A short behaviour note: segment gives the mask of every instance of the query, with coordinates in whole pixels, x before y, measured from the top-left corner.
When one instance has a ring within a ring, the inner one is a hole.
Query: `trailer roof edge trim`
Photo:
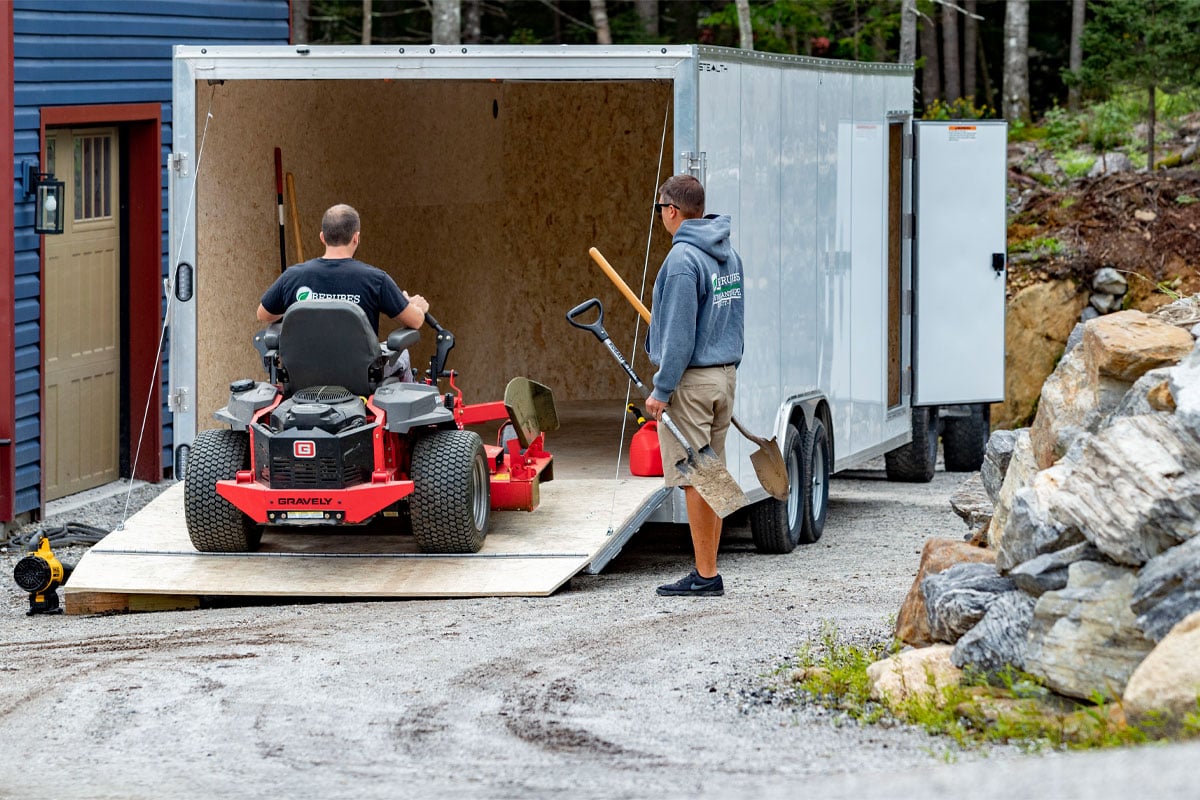
[[[286,63],[289,70],[306,61],[304,70],[270,77],[304,79],[342,69],[355,69],[357,78],[371,77],[362,70],[437,70],[443,68],[461,70],[463,61],[478,62],[528,75],[541,73],[546,67],[561,70],[566,62],[574,69],[602,68],[647,71],[660,70],[681,60],[709,58],[723,63],[738,62],[860,74],[914,75],[915,69],[911,64],[846,61],[700,45],[477,45],[353,46],[303,45],[285,46],[222,45],[216,46],[177,45],[173,57],[189,62],[197,72],[208,72],[210,78],[222,78],[227,69],[236,70],[238,78],[260,78],[265,76],[245,74],[254,65],[276,69]],[[536,60],[537,66],[529,67],[530,60]]]

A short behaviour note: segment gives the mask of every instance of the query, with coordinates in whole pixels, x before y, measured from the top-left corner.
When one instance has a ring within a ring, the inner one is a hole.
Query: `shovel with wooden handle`
[[[700,495],[719,517],[723,518],[749,503],[748,499],[725,466],[721,457],[707,443],[697,451],[671,419],[668,413],[664,412],[659,419],[684,448],[687,456],[674,465],[685,479]],[[610,352],[645,397],[651,394],[616,346],[603,326],[603,306],[598,299],[593,298],[577,306],[567,313],[567,319],[574,326],[593,333]],[[592,323],[581,322],[578,318],[595,308],[599,317]]]
[[[787,468],[775,437],[768,439],[757,436],[744,427],[737,418],[733,416],[732,421],[739,432],[759,447],[750,456],[751,463],[763,488],[776,499],[782,501],[787,500],[789,491],[789,482]],[[597,248],[593,247],[588,250],[591,257],[631,304],[648,325],[651,320],[651,315],[649,311],[605,258]]]

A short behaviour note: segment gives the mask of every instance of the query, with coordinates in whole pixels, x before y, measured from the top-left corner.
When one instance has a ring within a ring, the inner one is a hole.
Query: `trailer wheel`
[[[938,410],[936,406],[912,408],[912,439],[910,443],[885,454],[886,473],[889,480],[904,482],[928,482],[932,480],[936,466],[938,433]]]
[[[419,438],[414,447],[412,458],[412,477],[415,487],[410,499],[410,516],[412,531],[422,552],[434,553],[476,553],[482,548],[489,524],[490,512],[490,479],[482,442],[478,434],[469,431],[451,430],[438,430]]]
[[[990,431],[990,407],[986,404],[972,404],[969,416],[947,417],[944,421],[942,438],[946,471],[956,472],[972,472],[980,469],[986,454],[986,449]]]
[[[770,497],[753,505],[750,510],[750,521],[753,540],[758,551],[771,554],[782,554],[790,552],[799,544],[808,544],[817,541],[822,535],[828,501],[827,484],[829,473],[829,444],[824,425],[817,419],[812,431],[802,433],[792,424],[786,429],[782,450],[788,473],[789,485],[788,499],[781,501]]]
[[[185,478],[185,519],[189,537],[194,547],[201,552],[251,552],[257,550],[261,542],[262,528],[236,507],[216,492],[216,481],[235,479],[237,471],[250,468],[248,432],[223,429],[212,429],[199,432],[191,447]]]

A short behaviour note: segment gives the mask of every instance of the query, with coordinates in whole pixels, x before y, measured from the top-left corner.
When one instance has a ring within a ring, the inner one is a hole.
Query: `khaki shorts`
[[[708,444],[724,461],[724,445],[732,414],[736,383],[736,366],[727,366],[690,368],[685,371],[672,397],[667,411],[671,419],[696,451]],[[686,458],[686,451],[676,438],[665,425],[659,424],[658,431],[663,464],[664,481],[667,486],[688,485],[686,478],[674,467],[677,462]]]

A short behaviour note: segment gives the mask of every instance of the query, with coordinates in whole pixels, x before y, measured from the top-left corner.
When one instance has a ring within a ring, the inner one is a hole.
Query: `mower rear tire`
[[[223,429],[212,429],[199,432],[192,445],[185,477],[185,519],[189,537],[194,547],[201,552],[251,552],[257,550],[261,544],[262,527],[216,492],[217,481],[235,479],[237,471],[250,468],[248,432]]]
[[[427,553],[476,553],[482,548],[490,520],[490,478],[483,445],[479,435],[471,431],[439,430],[418,438],[413,450],[411,475],[415,486],[409,501],[412,532],[421,550]]]

